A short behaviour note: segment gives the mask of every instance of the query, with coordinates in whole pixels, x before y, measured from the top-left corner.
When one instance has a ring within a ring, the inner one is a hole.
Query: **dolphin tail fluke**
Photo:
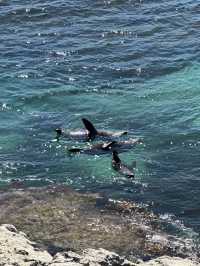
[[[88,131],[89,132],[88,136],[90,140],[94,139],[95,137],[98,133],[96,129],[92,123],[88,120],[84,118],[82,118],[82,121],[85,127]]]

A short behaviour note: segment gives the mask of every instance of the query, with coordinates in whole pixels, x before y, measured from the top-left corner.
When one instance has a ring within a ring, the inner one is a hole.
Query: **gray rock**
[[[44,266],[48,265],[49,262],[52,261],[52,257],[48,252],[39,250],[36,251],[33,246],[34,243],[28,240],[23,233],[18,231],[13,225],[12,225],[5,224],[0,226],[0,265],[6,265],[6,266],[10,265],[15,266],[13,265],[26,266]]]
[[[139,264],[139,266],[200,266],[200,264],[189,259],[184,259],[176,257],[163,256],[156,259],[152,260],[148,262]]]
[[[101,248],[97,250],[93,249],[87,249],[84,251],[82,255],[78,255],[77,253],[69,251],[70,252],[59,253],[55,256],[51,264],[49,265],[54,266],[84,266],[135,266],[135,264],[121,257],[117,254],[113,252],[108,251],[104,249]]]

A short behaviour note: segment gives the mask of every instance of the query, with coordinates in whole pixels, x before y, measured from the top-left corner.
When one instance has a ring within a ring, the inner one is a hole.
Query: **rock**
[[[54,257],[53,261],[48,265],[55,266],[200,266],[200,264],[189,259],[185,259],[177,257],[175,257],[163,256],[156,259],[151,260],[147,262],[141,262],[136,264],[129,261],[121,257],[117,254],[113,252],[108,251],[104,249],[101,248],[97,250],[93,249],[88,249],[84,251],[82,255],[78,255],[77,253],[69,251],[70,252],[59,253]]]
[[[13,225],[9,225],[5,224],[0,226],[0,265],[4,265],[8,266],[8,265],[31,266],[37,265],[40,266],[44,265],[42,266],[48,265],[49,262],[52,261],[52,257],[47,251],[37,250],[34,247],[34,243],[28,240],[23,233],[18,231]]]
[[[84,262],[88,262],[91,263],[91,262],[95,263],[99,263],[99,265],[103,265],[108,266],[112,265],[119,266],[131,266],[136,264],[134,264],[115,253],[114,252],[110,252],[102,248],[101,248],[97,250],[93,249],[88,249],[84,251],[84,258],[80,261]]]
[[[139,266],[200,266],[200,264],[191,260],[187,259],[184,259],[176,257],[163,256],[156,259],[154,259],[148,262],[139,264]]]
[[[54,257],[53,262],[49,265],[54,266],[105,266],[133,266],[137,265],[121,257],[117,254],[113,252],[108,251],[104,249],[101,248],[97,250],[93,249],[86,249],[83,253],[83,255],[78,255],[77,253],[69,251],[70,252],[59,253]]]

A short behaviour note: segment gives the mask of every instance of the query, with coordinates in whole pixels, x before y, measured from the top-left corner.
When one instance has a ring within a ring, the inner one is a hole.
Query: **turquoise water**
[[[55,183],[69,184],[78,189],[101,192],[110,197],[129,199],[152,204],[155,210],[162,214],[169,213],[199,233],[200,227],[200,185],[199,148],[200,112],[199,101],[200,67],[199,60],[200,50],[198,42],[199,34],[199,14],[200,6],[198,1],[179,0],[161,1],[114,0],[108,1],[22,1],[16,0],[11,1],[1,0],[0,5],[0,83],[1,87],[0,110],[0,185],[4,185],[15,179],[21,179],[28,185],[41,185]],[[121,159],[129,164],[136,160],[136,179],[132,181],[120,176],[111,167],[111,155],[91,156],[85,154],[70,156],[67,151],[68,147],[86,145],[69,139],[61,139],[59,143],[54,141],[55,135],[54,129],[61,126],[68,129],[82,128],[81,117],[89,118],[98,128],[112,130],[129,130],[129,137],[141,137],[144,143],[120,155]]]

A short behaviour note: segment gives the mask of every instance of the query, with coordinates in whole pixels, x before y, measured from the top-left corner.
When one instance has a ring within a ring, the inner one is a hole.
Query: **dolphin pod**
[[[55,130],[57,134],[57,139],[58,139],[62,136],[72,138],[77,138],[87,140],[93,140],[97,137],[95,136],[110,137],[119,137],[127,134],[129,132],[125,131],[120,131],[116,132],[100,130],[97,130],[91,122],[85,118],[82,118],[82,122],[83,122],[85,128],[77,131],[67,131],[61,128],[58,128]]]
[[[56,138],[59,140],[61,136],[69,138],[78,139],[84,140],[89,142],[87,146],[82,148],[83,147],[73,147],[67,150],[70,153],[80,153],[93,155],[97,155],[112,152],[112,166],[114,170],[125,176],[129,178],[134,178],[134,174],[132,169],[128,166],[126,164],[122,163],[118,155],[118,149],[121,153],[123,151],[127,151],[138,143],[142,143],[141,139],[136,138],[132,138],[123,141],[119,140],[113,140],[105,142],[94,144],[90,143],[98,136],[110,139],[112,137],[120,137],[125,135],[129,132],[125,131],[119,131],[115,132],[113,131],[97,130],[93,124],[88,120],[86,118],[82,118],[82,121],[85,128],[80,130],[68,131],[61,128],[58,128],[55,130],[57,134]]]

